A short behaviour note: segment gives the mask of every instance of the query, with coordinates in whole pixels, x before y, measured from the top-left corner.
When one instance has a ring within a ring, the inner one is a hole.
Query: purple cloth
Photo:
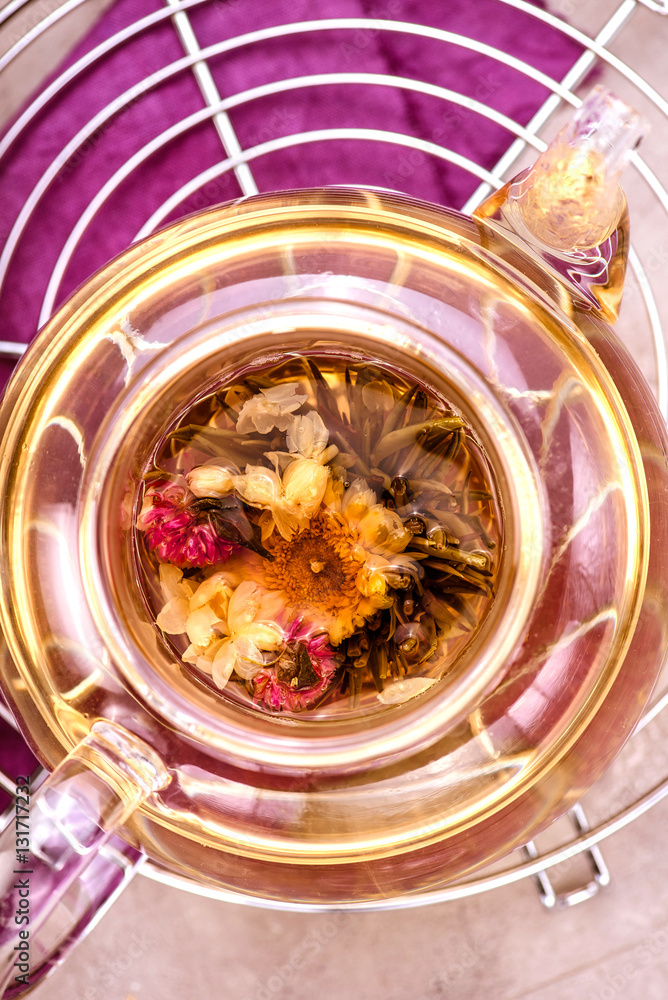
[[[290,35],[240,48],[209,62],[219,91],[223,97],[269,81],[322,72],[359,71],[400,75],[459,91],[525,124],[549,94],[543,86],[477,50],[371,28],[351,31],[335,30]],[[35,330],[46,285],[61,248],[88,202],[129,157],[162,131],[204,105],[191,70],[185,70],[149,92],[95,132],[70,158],[40,201],[13,256],[0,299],[1,339],[30,340]],[[212,0],[188,12],[201,47],[267,25],[338,16],[401,19],[452,31],[511,53],[559,81],[581,52],[564,34],[496,0],[451,0],[439,3],[423,0],[299,0]],[[229,112],[242,148],[282,135],[319,128],[355,126],[391,130],[435,141],[491,169],[513,139],[507,130],[452,103],[426,95],[374,86],[328,86],[303,88],[259,99]],[[23,203],[43,172],[70,139],[105,105],[138,81],[185,54],[169,18],[107,55],[51,101],[0,163],[3,196],[0,205],[0,244],[4,244]],[[462,168],[407,148],[373,142],[331,141],[292,148],[252,161],[252,172],[261,191],[336,183],[379,185],[459,208],[479,182]],[[92,221],[71,260],[58,294],[59,303],[104,263],[127,247],[149,215],[182,184],[224,157],[213,124],[208,120],[162,148],[121,184]],[[67,66],[124,27],[162,7],[158,0],[117,0],[67,62]],[[182,203],[171,219],[241,194],[233,173],[228,173]]]
[[[525,125],[548,96],[546,88],[477,50],[371,28],[290,35],[234,50],[209,62],[219,91],[224,97],[267,82],[316,73],[360,71],[403,76],[459,91]],[[95,131],[71,156],[39,202],[14,252],[0,293],[1,339],[29,342],[37,328],[42,299],[57,257],[86,205],[122,164],[145,144],[184,117],[203,108],[202,98],[190,69],[169,78]],[[508,52],[559,81],[580,55],[580,48],[560,32],[495,0],[377,0],[273,0],[213,0],[189,11],[201,47],[268,25],[343,16],[404,20],[447,30]],[[254,101],[229,113],[243,149],[291,133],[323,128],[366,127],[404,133],[441,144],[490,169],[510,145],[513,137],[503,128],[454,104],[410,91],[376,87],[331,85],[298,89]],[[0,161],[0,247],[4,244],[30,192],[60,151],[94,115],[131,86],[185,54],[168,18],[100,60],[50,102]],[[402,190],[415,196],[460,208],[479,182],[463,169],[408,148],[370,142],[336,141],[299,146],[252,161],[252,172],[261,191],[337,183],[376,185]],[[224,157],[212,122],[204,122],[162,148],[120,185],[93,220],[73,256],[59,291],[58,302],[129,244],[151,213],[184,183]],[[136,20],[163,8],[158,0],[118,0],[67,61],[66,67]],[[0,719],[0,768],[11,777],[32,772],[38,763],[19,735]],[[230,172],[182,203],[171,219],[237,196],[242,192]],[[11,364],[0,362],[0,387],[11,370]],[[0,809],[8,802],[0,792]]]

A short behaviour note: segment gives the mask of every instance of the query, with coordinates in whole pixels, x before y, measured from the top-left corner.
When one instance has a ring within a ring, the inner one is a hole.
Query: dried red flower
[[[224,562],[238,547],[221,538],[210,522],[206,513],[198,513],[189,509],[189,505],[197,498],[186,486],[169,480],[161,480],[152,484],[145,494],[143,508],[137,520],[137,527],[145,533],[148,545],[161,561],[171,563],[177,566],[201,567]]]
[[[285,643],[283,651],[274,664],[258,673],[253,679],[253,696],[255,701],[274,711],[287,711],[298,712],[314,706],[331,686],[335,678],[338,665],[335,655],[327,640],[327,635],[322,633],[314,635],[311,626],[302,619],[295,619],[285,631]]]

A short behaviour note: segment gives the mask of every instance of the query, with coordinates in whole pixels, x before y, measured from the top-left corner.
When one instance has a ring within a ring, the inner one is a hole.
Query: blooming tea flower
[[[239,412],[236,427],[237,433],[244,434],[254,431],[265,435],[275,428],[284,431],[288,428],[292,419],[291,415],[307,400],[307,394],[302,391],[299,383],[285,383],[267,389],[263,389],[244,403]]]
[[[168,634],[179,634],[185,632],[191,597],[197,588],[196,584],[188,580],[184,580],[182,570],[175,566],[168,563],[164,563],[159,565],[159,577],[163,598],[166,602],[157,618],[157,625]]]
[[[196,495],[181,481],[161,480],[154,483],[146,490],[143,505],[136,523],[138,529],[144,532],[149,547],[160,560],[179,566],[202,567],[225,561],[236,549],[234,545],[221,538],[206,517],[188,509]]]
[[[253,679],[253,699],[274,711],[286,710],[296,712],[309,708],[316,704],[330,688],[337,672],[338,664],[325,633],[314,634],[312,626],[299,617],[292,621],[285,631],[282,649],[274,664],[258,672]]]
[[[197,655],[204,656],[208,648],[228,632],[227,615],[229,601],[234,591],[224,572],[215,572],[198,585],[194,582],[183,578],[183,573],[179,568],[163,564],[160,568],[160,580],[164,596],[167,601],[157,618],[157,623],[165,633],[175,635],[186,633],[192,645],[198,649]]]
[[[244,581],[232,592],[226,588],[220,593],[221,581],[216,581],[202,596],[196,591],[191,600],[191,610],[185,627],[192,644],[183,656],[184,661],[193,663],[200,669],[210,674],[216,686],[223,689],[234,671],[243,679],[252,679],[265,665],[264,652],[277,650],[283,642],[283,629],[269,616],[276,607],[276,595],[264,592],[252,581]],[[224,617],[218,617],[223,608],[225,602]],[[220,632],[226,633],[219,639]],[[220,579],[224,574],[216,574]],[[208,580],[201,587],[206,587]]]
[[[233,476],[229,469],[213,465],[203,465],[193,469],[187,474],[186,479],[189,488],[196,498],[214,497],[221,498],[232,492],[234,488]]]
[[[268,585],[285,593],[287,604],[328,632],[330,644],[336,646],[379,610],[392,604],[385,578],[379,573],[373,578],[367,565],[367,557],[355,531],[341,515],[326,510],[318,513],[301,533],[291,539],[283,538],[267,543],[274,559],[265,566],[265,579]]]
[[[294,416],[287,429],[286,436],[286,443],[289,455],[320,460],[327,448],[329,437],[329,432],[323,420],[316,411],[311,411],[304,415]]]
[[[426,385],[371,360],[301,356],[292,350],[283,360],[199,398],[156,458],[160,479],[145,482],[144,503],[136,525],[147,541],[141,554],[148,573],[158,571],[164,603],[156,617],[158,626],[186,647],[181,658],[223,690],[232,680],[257,705],[270,712],[300,712],[346,695],[357,712],[370,706],[398,705],[430,689],[464,649],[494,594],[494,580],[503,548],[493,487],[486,477],[485,458],[460,416]]]
[[[329,480],[329,470],[313,459],[296,459],[290,464],[281,477],[275,471],[262,466],[247,466],[245,476],[234,477],[235,487],[240,497],[249,504],[266,512],[260,519],[263,540],[267,539],[276,527],[283,538],[289,540],[299,531],[304,529],[320,507]]]
[[[389,588],[403,588],[404,583],[419,579],[422,574],[418,559],[403,553],[413,536],[404,526],[398,515],[378,502],[375,492],[368,488],[363,480],[359,479],[353,482],[340,499],[334,499],[333,510],[339,511],[353,533],[358,545],[357,557],[362,565],[357,580],[358,589],[366,596],[372,598],[382,607],[381,599],[388,593]]]

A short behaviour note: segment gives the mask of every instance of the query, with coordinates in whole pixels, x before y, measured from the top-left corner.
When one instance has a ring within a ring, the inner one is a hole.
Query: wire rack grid
[[[271,163],[293,155],[300,183],[323,184],[321,150],[357,142],[399,162],[391,187],[413,193],[425,163],[433,170],[454,172],[461,210],[470,212],[545,146],[560,117],[581,104],[581,87],[592,71],[651,118],[656,136],[665,136],[668,102],[616,49],[640,17],[654,33],[668,32],[668,2],[633,0],[605,3],[605,20],[590,33],[578,27],[579,0],[568,0],[564,10],[572,22],[524,0],[494,0],[500,19],[512,14],[568,40],[574,56],[557,80],[528,59],[463,31],[401,19],[405,0],[390,0],[373,16],[273,22],[239,34],[230,29],[239,0],[157,0],[143,15],[121,21],[93,42],[76,50],[67,63],[45,81],[0,137],[0,175],[10,173],[23,146],[59,106],[102,66],[137,51],[136,46],[156,32],[171,33],[172,56],[158,64],[140,60],[137,78],[118,73],[119,88],[63,132],[37,176],[19,181],[0,248],[0,296],[10,295],[2,314],[0,357],[17,360],[33,332],[47,321],[71,287],[132,240],[145,237],[165,223],[207,204],[271,189]],[[571,811],[569,828],[553,834],[548,848],[532,843],[497,867],[434,892],[391,901],[397,907],[462,898],[532,876],[545,906],[557,908],[587,899],[610,880],[598,844],[668,797],[668,777],[656,782],[661,766],[655,751],[668,698],[668,684],[663,684],[618,763],[589,795],[596,821],[590,826],[582,805]],[[646,206],[650,236],[641,233],[630,251],[629,301],[621,322],[633,327],[639,360],[654,388],[663,414],[668,417],[667,301],[659,295],[666,258],[655,236],[667,222],[668,194],[650,139],[642,154],[634,153],[629,200]],[[444,64],[455,57],[474,55],[494,73],[501,67],[543,94],[528,119],[506,114],[496,88],[460,89],[417,77],[377,71],[370,56],[379,42],[389,38],[440,47]],[[360,91],[425,99],[446,110],[439,120],[454,127],[419,132],[381,129],[371,122],[327,121],[317,128],[292,128],[299,119],[291,110],[293,100],[333,88],[344,94]],[[59,28],[75,21],[90,0],[70,0],[45,6],[43,0],[11,0],[0,11],[0,74],[8,75],[32,53],[41,53]],[[243,55],[306,38],[316,40],[325,70],[255,81],[239,90],[221,89],[219,68]],[[84,183],[47,266],[29,272],[35,312],[24,329],[13,329],[11,294],[20,260],[45,238],[54,243],[54,230],[43,223],[50,215],[49,198],[71,197],[84,167]],[[142,133],[134,149],[119,143],[114,124],[137,114],[149,119],[152,97],[187,77],[196,86],[198,101],[179,107],[171,122],[157,121],[154,135]],[[208,163],[187,177],[165,167],[168,150],[204,127],[215,137],[216,151]],[[161,179],[141,218],[108,213],[130,183],[143,184]],[[468,122],[478,134],[495,133],[498,149],[484,162],[450,140]],[[149,862],[140,869],[151,878],[223,899],[241,901],[236,895],[173,877]],[[549,872],[563,872],[576,858],[584,858],[590,867],[578,884],[562,892],[555,889]],[[258,106],[266,127],[239,131],[239,111]],[[202,41],[202,15],[213,10],[220,21],[219,36]],[[102,155],[112,164],[105,175],[90,169],[92,159]],[[348,67],[328,63],[323,54],[334,45]],[[653,758],[640,788],[637,762],[640,755]],[[14,778],[0,769],[0,788],[10,793]],[[11,714],[0,705],[0,724],[16,726]],[[341,176],[339,181],[358,184],[360,176]],[[89,249],[99,243],[99,261]]]

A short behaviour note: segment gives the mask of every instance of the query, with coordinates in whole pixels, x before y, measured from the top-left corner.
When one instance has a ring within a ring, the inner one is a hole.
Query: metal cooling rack
[[[40,325],[51,316],[68,263],[103,206],[124,180],[173,139],[208,120],[215,129],[224,153],[219,161],[173,192],[142,226],[135,238],[149,235],[189,197],[222,176],[233,174],[243,195],[259,191],[253,168],[260,159],[299,145],[306,157],[314,144],[340,139],[373,141],[407,148],[465,169],[480,183],[461,209],[469,213],[547,144],[541,135],[554,135],[556,118],[582,103],[578,88],[594,68],[606,84],[651,118],[655,137],[667,139],[668,101],[623,58],[625,44],[640,17],[650,31],[668,34],[668,0],[628,0],[585,5],[584,0],[563,0],[562,11],[572,23],[522,0],[498,0],[500,18],[512,7],[570,37],[582,47],[582,54],[562,79],[556,80],[503,51],[446,30],[385,18],[336,18],[271,26],[200,48],[192,16],[206,4],[217,4],[221,13],[237,0],[164,0],[166,5],[108,38],[46,84],[0,139],[0,168],[43,109],[79,83],[86,71],[159,23],[173,27],[184,55],[132,86],[92,117],[56,156],[24,202],[0,255],[0,286],[11,279],[11,264],[29,222],[38,215],[43,197],[70,161],[107,123],[179,73],[192,73],[200,90],[202,107],[159,135],[123,163],[83,209],[62,248],[42,295]],[[326,73],[265,83],[222,98],[210,69],[210,59],[271,40],[310,33],[324,40],[332,30],[347,33],[397,33],[442,44],[444,60],[453,48],[477,52],[543,84],[550,95],[525,127],[481,101],[422,81],[363,72],[364,52],[360,51],[355,72]],[[588,813],[596,818],[590,825],[582,804],[570,811],[567,830],[562,819],[541,840],[546,846],[530,843],[503,863],[438,891],[391,901],[392,906],[403,907],[463,898],[530,877],[535,881],[543,904],[555,909],[588,899],[610,879],[598,845],[668,796],[668,777],[656,782],[656,773],[668,773],[668,752],[663,760],[657,750],[668,731],[668,678],[619,759],[585,798]],[[325,128],[268,139],[242,149],[228,112],[259,98],[279,97],[285,102],[295,90],[335,84],[369,85],[422,92],[476,114],[481,129],[491,122],[507,129],[509,147],[490,170],[441,144],[418,137],[369,128]],[[666,255],[655,234],[668,229],[668,191],[651,165],[652,135],[640,154],[634,154],[630,191],[647,206],[652,236],[635,242],[629,257],[630,319],[640,343],[639,358],[655,389],[663,415],[668,417],[668,367],[667,350],[668,302],[660,294]],[[10,39],[0,60],[0,73],[8,73],[92,1],[10,0],[0,11],[0,44]],[[175,877],[149,862],[140,869],[148,877],[211,897],[240,902],[248,900]],[[575,26],[596,6],[606,20],[593,36]],[[563,880],[584,859],[589,871],[563,892],[554,887],[554,875]],[[17,359],[25,348],[6,340],[0,342],[0,356]],[[13,777],[0,773],[0,787],[13,788]],[[0,717],[14,725],[10,713],[0,704]]]

